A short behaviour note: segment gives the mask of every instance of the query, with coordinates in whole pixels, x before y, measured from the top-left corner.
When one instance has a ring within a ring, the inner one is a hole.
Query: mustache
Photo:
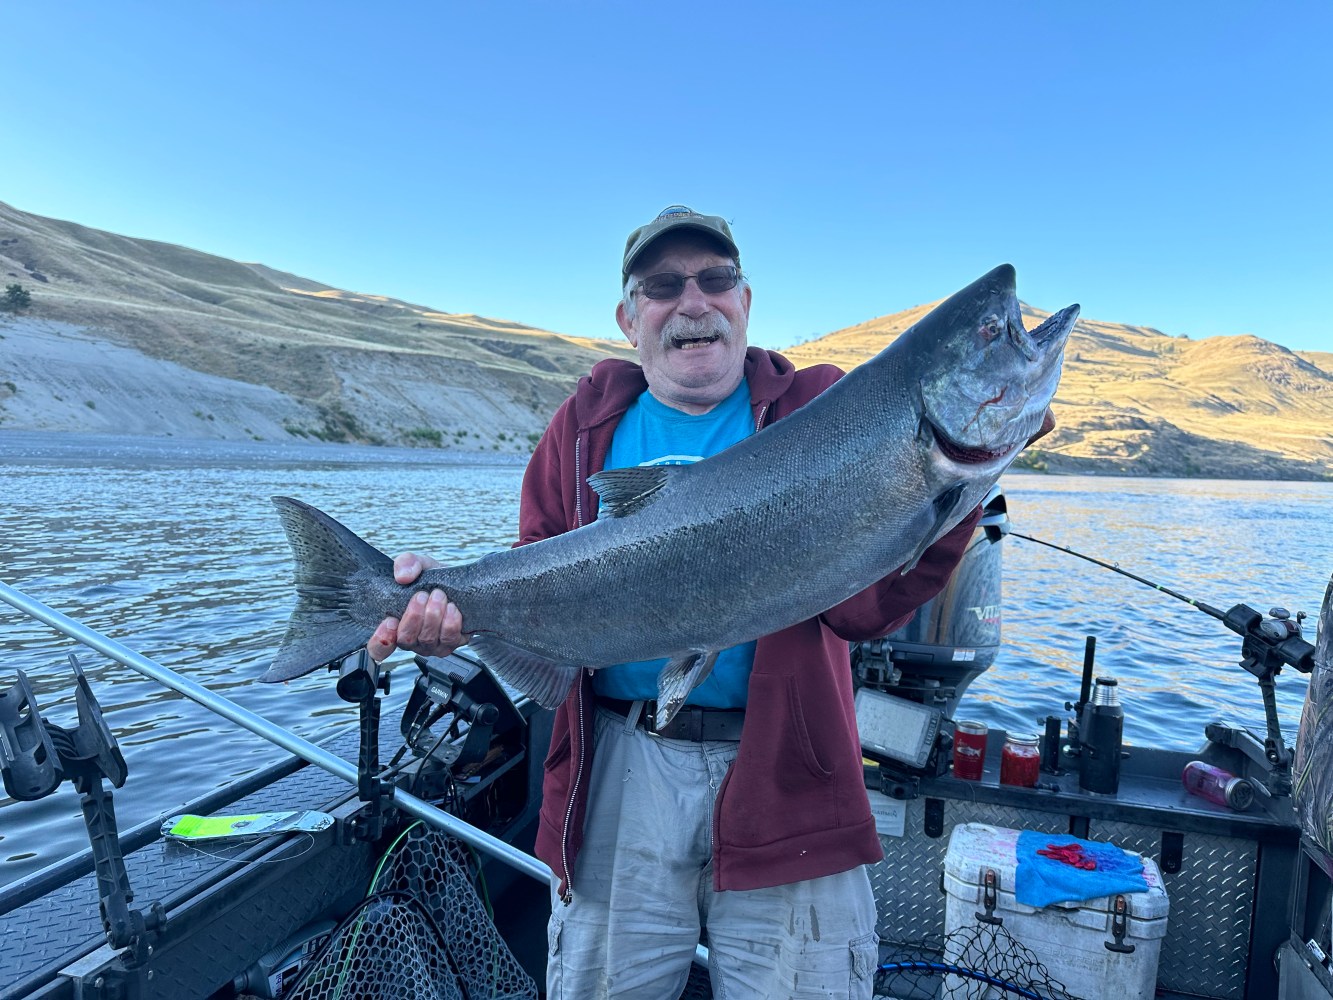
[[[717,339],[727,343],[732,337],[732,327],[728,319],[720,314],[696,318],[678,315],[673,317],[662,327],[661,338],[663,348],[669,348],[682,341],[704,339]]]

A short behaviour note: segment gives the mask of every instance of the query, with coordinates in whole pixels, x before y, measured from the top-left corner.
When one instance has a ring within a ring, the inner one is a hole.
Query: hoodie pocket
[[[725,841],[743,846],[760,846],[837,825],[836,782],[816,753],[792,677],[752,675],[747,715],[756,715],[748,720],[737,758],[724,789],[719,820],[726,825]]]
[[[762,728],[764,741],[772,744],[763,751],[771,755],[769,759],[789,758],[793,745],[810,777],[826,781],[833,777],[833,772],[821,761],[811,738],[811,733],[795,678],[787,676],[775,676],[759,675],[751,679],[751,698],[753,704],[757,692],[762,711],[772,713],[765,716],[773,723]],[[787,725],[783,724],[785,714]]]

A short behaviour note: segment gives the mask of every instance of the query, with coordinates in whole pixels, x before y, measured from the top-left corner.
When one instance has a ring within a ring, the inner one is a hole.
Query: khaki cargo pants
[[[737,753],[737,742],[692,742],[657,738],[616,713],[598,707],[585,839],[576,863],[570,904],[554,896],[548,934],[547,1000],[677,1000],[685,984],[702,929],[706,932],[713,996],[719,1000],[833,999],[870,1000],[878,957],[875,900],[865,868],[766,890],[715,892],[712,887],[711,838],[713,808],[722,780]]]

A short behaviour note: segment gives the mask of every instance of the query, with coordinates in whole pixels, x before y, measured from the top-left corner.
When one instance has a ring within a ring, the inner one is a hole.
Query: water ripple
[[[291,494],[326,510],[387,554],[412,549],[448,560],[470,559],[513,542],[522,467],[490,457],[462,460],[443,452],[80,438],[62,435],[0,435],[0,579],[305,738],[318,741],[355,722],[355,709],[338,700],[326,676],[312,675],[279,685],[259,684],[292,605],[290,551],[268,497]],[[1005,645],[996,665],[970,688],[965,711],[997,727],[1032,731],[1078,695],[1085,635],[1097,637],[1097,672],[1119,678],[1129,742],[1192,749],[1202,742],[1202,726],[1217,717],[1253,725],[1263,719],[1257,683],[1238,666],[1239,638],[1192,607],[1069,555],[1011,537],[1004,551]],[[1005,484],[1015,529],[1096,557],[1225,609],[1236,603],[1316,611],[1333,564],[1333,484],[1245,483],[1012,475]],[[68,651],[76,650],[130,766],[130,780],[115,796],[121,829],[165,814],[190,799],[280,758],[284,752],[168,690],[0,605],[1,687],[20,669],[28,673],[46,716],[65,726],[75,721]],[[0,885],[86,846],[76,794],[69,787],[38,803],[0,799]],[[1288,670],[1278,679],[1278,705],[1285,725],[1295,728],[1305,679]],[[384,711],[385,733],[393,732],[409,685],[399,684]]]

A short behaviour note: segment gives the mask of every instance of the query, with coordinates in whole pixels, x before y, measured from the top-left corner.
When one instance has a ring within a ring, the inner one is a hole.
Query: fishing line
[[[1226,614],[1215,607],[1125,570],[1114,564],[1078,552],[1067,546],[1060,546],[1010,529],[1009,535],[1027,540],[1075,556],[1144,584],[1160,592],[1185,602],[1220,621],[1226,621]]]

